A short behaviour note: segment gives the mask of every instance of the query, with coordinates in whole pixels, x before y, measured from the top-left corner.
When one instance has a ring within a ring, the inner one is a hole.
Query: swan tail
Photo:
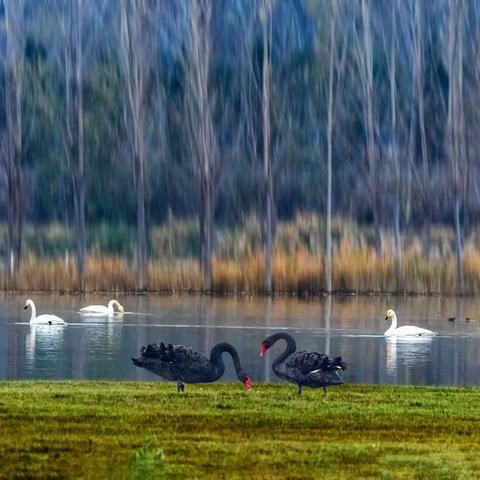
[[[173,346],[169,344],[166,348],[162,341],[159,347],[155,343],[142,347],[138,356],[139,357],[131,357],[133,364],[138,367],[145,367],[145,363],[153,360],[172,361],[171,353]]]
[[[347,368],[347,363],[342,360],[342,357],[335,357],[333,361],[333,365],[339,369],[344,370],[344,372]]]
[[[332,360],[329,356],[325,356],[320,367],[320,370],[327,371],[333,371],[346,370],[347,368],[347,363],[343,361],[342,357],[336,357]]]
[[[138,367],[143,367],[143,360],[139,358],[130,357],[134,365]]]

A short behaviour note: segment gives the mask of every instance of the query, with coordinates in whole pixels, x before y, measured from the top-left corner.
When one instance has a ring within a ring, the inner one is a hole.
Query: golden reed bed
[[[370,292],[392,292],[426,294],[434,293],[453,294],[458,293],[454,258],[426,259],[414,252],[404,252],[401,273],[397,274],[393,257],[387,254],[378,255],[370,248],[354,248],[344,245],[335,252],[333,263],[333,289],[337,292],[365,293]],[[273,290],[278,293],[313,294],[325,291],[323,258],[303,250],[291,253],[276,250],[273,262]],[[76,270],[74,261],[66,262],[64,258],[45,259],[29,256],[25,261],[9,287],[4,272],[1,277],[3,290],[70,292],[78,290]],[[239,259],[213,258],[213,290],[220,293],[261,293],[263,284],[263,255],[259,253],[249,255]],[[136,277],[133,262],[118,256],[90,255],[86,261],[85,291],[134,291],[136,287]],[[147,290],[171,292],[176,291],[204,291],[205,287],[196,258],[165,261],[150,261],[148,267]],[[464,257],[465,286],[464,293],[480,293],[480,251],[468,249]]]
[[[430,255],[425,256],[421,233],[414,231],[404,232],[401,267],[397,272],[393,237],[389,230],[382,231],[382,254],[373,249],[373,233],[371,227],[362,225],[340,218],[335,218],[332,226],[333,248],[333,291],[353,293],[387,292],[427,294],[433,293],[454,294],[459,293],[455,267],[454,236],[452,228],[432,226]],[[323,219],[316,215],[300,214],[291,221],[278,223],[273,263],[273,289],[277,293],[314,294],[325,290],[324,256],[325,233]],[[9,285],[5,271],[0,271],[0,285],[4,290],[70,292],[78,290],[74,253],[70,234],[60,225],[26,228],[26,252],[20,269]],[[147,290],[169,292],[190,291],[198,292],[206,290],[197,259],[199,252],[198,224],[193,220],[171,219],[163,225],[152,227],[150,234],[151,259],[148,265]],[[260,223],[255,216],[244,218],[242,225],[234,228],[218,228],[215,233],[215,254],[213,260],[213,290],[220,293],[258,293],[262,292],[264,264]],[[90,228],[90,244],[85,273],[85,291],[136,291],[135,263],[132,253],[134,249],[127,226],[114,232],[111,227],[102,225]],[[465,285],[463,293],[480,293],[480,233],[472,229],[465,241],[463,264]],[[105,253],[106,246],[112,243],[127,253],[120,255]],[[50,248],[50,255],[41,254]]]

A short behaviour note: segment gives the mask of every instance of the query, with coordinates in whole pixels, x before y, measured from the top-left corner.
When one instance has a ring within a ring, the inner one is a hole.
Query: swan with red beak
[[[244,372],[236,349],[228,343],[220,343],[213,347],[208,357],[190,346],[167,344],[161,343],[159,346],[151,344],[142,348],[139,356],[131,359],[135,366],[143,368],[168,380],[177,381],[177,390],[183,393],[186,383],[211,383],[221,378],[225,371],[225,366],[221,354],[226,353],[231,356],[238,379],[244,384],[247,391],[251,390],[251,382],[249,376]]]
[[[340,356],[333,359],[333,360],[326,355],[317,352],[305,351],[296,352],[296,343],[292,336],[284,332],[268,336],[262,343],[259,357],[263,358],[269,348],[273,346],[278,340],[282,339],[286,341],[287,347],[285,351],[275,359],[272,365],[272,370],[277,376],[298,386],[298,395],[302,394],[302,387],[323,388],[324,394],[326,394],[326,387],[344,383],[339,374],[339,370],[346,370],[347,366]]]

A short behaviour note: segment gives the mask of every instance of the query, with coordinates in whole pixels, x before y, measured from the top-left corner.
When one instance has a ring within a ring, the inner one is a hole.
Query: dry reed
[[[380,254],[372,247],[371,230],[335,218],[333,225],[334,246],[332,279],[334,291],[362,293],[371,292],[392,292],[425,294],[436,293],[453,294],[458,293],[454,256],[452,231],[444,228],[433,229],[431,254],[428,258],[424,255],[421,242],[414,234],[404,235],[400,271],[396,267],[393,240],[387,231],[382,234],[383,248]],[[273,288],[278,293],[313,294],[321,292],[325,289],[323,246],[324,231],[322,220],[315,216],[300,215],[294,221],[278,225],[273,262]],[[263,256],[260,225],[254,217],[248,217],[242,228],[217,232],[215,254],[213,260],[213,290],[217,292],[256,293],[264,290]],[[195,222],[170,222],[167,226],[152,233],[152,238],[159,241],[153,248],[155,254],[149,263],[146,286],[148,291],[204,291],[205,287],[197,260],[189,252],[186,244],[195,238]],[[48,258],[30,252],[25,258],[21,268],[8,285],[5,272],[0,272],[0,281],[4,289],[23,291],[40,291],[73,292],[78,290],[75,262],[69,256]],[[115,255],[92,250],[88,256],[85,271],[85,291],[136,291],[135,261],[126,256]],[[480,292],[480,247],[473,235],[466,243],[464,258],[465,293]]]

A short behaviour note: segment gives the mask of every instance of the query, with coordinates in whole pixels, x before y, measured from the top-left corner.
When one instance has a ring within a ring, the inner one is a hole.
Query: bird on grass
[[[183,345],[175,345],[162,343],[158,346],[154,343],[141,348],[139,357],[131,359],[135,366],[143,368],[167,380],[176,381],[178,392],[184,392],[185,383],[189,384],[214,382],[221,378],[225,371],[225,365],[221,354],[227,353],[231,356],[238,379],[243,383],[249,392],[251,386],[250,377],[243,371],[237,350],[231,345],[227,343],[219,343],[212,348],[209,358],[192,347]]]
[[[275,359],[272,365],[272,370],[277,376],[298,386],[298,395],[302,395],[302,389],[304,386],[314,388],[322,387],[326,396],[326,388],[333,385],[341,385],[343,382],[339,374],[339,370],[346,370],[347,365],[340,356],[332,359],[325,354],[311,351],[302,351],[296,352],[296,342],[292,336],[284,332],[280,332],[267,337],[262,343],[260,357],[264,357],[267,350],[273,346],[277,341],[282,339],[286,341],[287,347],[285,351]]]

